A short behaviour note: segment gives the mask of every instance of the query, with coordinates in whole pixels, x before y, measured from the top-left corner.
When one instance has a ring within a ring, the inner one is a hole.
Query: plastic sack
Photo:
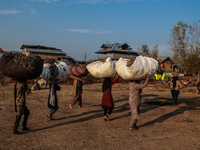
[[[87,69],[85,64],[73,64],[69,66],[70,70],[70,74],[71,74],[77,77],[84,76],[85,76],[89,73]]]
[[[121,58],[117,61],[116,66],[116,70],[119,75],[124,79],[129,80],[138,80],[146,78],[146,75],[149,74],[151,76],[153,76],[156,72],[158,68],[158,61],[155,60],[155,59],[148,57],[141,56],[137,56],[132,64],[128,67],[127,63],[128,64],[130,59]]]
[[[69,69],[68,65],[64,62],[61,61],[57,62],[53,61],[55,62],[48,62],[44,63],[43,70],[41,75],[41,79],[42,78],[47,81],[50,82],[59,82],[63,81],[67,79],[69,75]]]
[[[7,76],[13,78],[17,80],[30,80],[39,77],[42,72],[43,68],[43,59],[42,59],[38,56],[27,56],[23,54],[15,53],[4,53],[0,60],[0,72],[1,72]]]
[[[112,60],[109,56],[105,61],[100,60],[96,61],[95,61],[91,63],[86,66],[91,75],[97,78],[101,78],[112,77],[116,72],[115,66],[115,62],[113,61]]]

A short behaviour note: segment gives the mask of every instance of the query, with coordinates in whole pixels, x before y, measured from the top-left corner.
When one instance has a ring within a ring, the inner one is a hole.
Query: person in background
[[[141,92],[142,88],[146,87],[148,83],[149,77],[150,77],[148,73],[146,79],[144,83],[140,83],[140,80],[134,80],[130,81],[128,86],[129,92],[129,103],[132,116],[131,119],[129,127],[130,130],[136,130],[138,129],[137,122],[140,112],[140,105],[142,101]]]
[[[190,86],[193,81],[193,78],[191,77],[190,76],[188,86]]]
[[[200,94],[200,81],[198,81],[197,86],[197,94]]]
[[[38,80],[35,80],[34,83],[36,83],[32,86],[31,90],[40,90],[40,85],[38,84]]]
[[[57,91],[60,90],[60,86],[56,83],[50,83],[49,86],[50,91],[49,92],[48,103],[48,107],[50,110],[49,116],[48,114],[47,117],[49,120],[53,120],[52,115],[53,117],[53,114],[57,111],[59,107],[58,106]]]
[[[73,84],[73,92],[74,96],[73,101],[71,104],[69,104],[70,109],[71,107],[72,109],[74,104],[75,106],[76,102],[80,101],[79,102],[79,108],[80,108],[84,107],[82,105],[82,92],[83,94],[82,86],[84,85],[84,81],[80,78],[82,77],[76,77],[72,75],[69,75],[71,76],[69,77],[74,79]]]
[[[112,89],[112,85],[113,85],[118,81],[119,77],[119,75],[117,75],[116,79],[112,81],[110,77],[104,79],[103,86],[102,85],[102,90],[103,94],[102,101],[101,105],[104,110],[104,121],[109,121],[108,115],[109,116],[111,114],[114,107],[114,104],[112,95],[111,91]]]
[[[14,128],[13,133],[16,134],[20,134],[20,131],[19,133],[18,128],[22,115],[24,115],[23,126],[22,130],[25,131],[27,131],[31,129],[27,128],[27,121],[30,114],[30,112],[27,106],[26,105],[26,93],[28,96],[31,92],[31,91],[28,85],[27,86],[27,81],[25,80],[18,80],[15,85],[14,95],[15,103],[15,112],[17,112],[16,119],[14,124]]]
[[[173,101],[173,105],[177,105],[178,96],[180,93],[180,88],[184,87],[179,80],[178,76],[175,76],[170,84],[172,97]]]

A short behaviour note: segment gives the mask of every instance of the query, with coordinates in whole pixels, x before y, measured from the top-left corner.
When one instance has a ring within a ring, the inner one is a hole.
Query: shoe
[[[128,128],[131,130],[138,130],[138,127],[136,126]]]
[[[79,106],[79,108],[82,108],[84,106]]]
[[[69,106],[72,110],[73,108],[72,104],[69,104]]]
[[[50,115],[47,115],[47,117],[49,120],[53,120],[52,116],[51,118]]]
[[[110,119],[106,116],[104,116],[104,121],[109,121]]]
[[[29,131],[30,129],[26,127],[24,127],[23,126],[22,131]]]
[[[17,135],[22,134],[21,132],[17,131],[13,131],[13,134]]]

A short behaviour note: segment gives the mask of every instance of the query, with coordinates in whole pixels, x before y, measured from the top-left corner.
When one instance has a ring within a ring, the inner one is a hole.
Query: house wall
[[[160,64],[160,68],[163,70],[165,71],[163,72],[174,72],[174,64],[169,60],[164,63]]]
[[[27,52],[24,54],[27,56],[39,56],[43,59],[45,60],[49,59],[53,59],[57,60],[68,61],[65,59],[65,55],[61,55],[51,54],[35,53]]]
[[[128,54],[124,54],[112,53],[108,53],[106,54],[98,54],[98,59],[104,59],[110,57],[113,59],[119,59],[121,57],[131,58],[133,55]]]

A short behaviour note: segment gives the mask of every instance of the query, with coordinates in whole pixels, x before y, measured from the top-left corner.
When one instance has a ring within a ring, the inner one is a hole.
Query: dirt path
[[[73,109],[70,109],[68,105],[72,102],[72,85],[61,85],[62,90],[58,92],[59,106],[59,110],[54,114],[55,121],[49,121],[46,117],[49,111],[47,107],[48,89],[44,89],[39,91],[33,91],[31,95],[27,96],[27,105],[31,113],[28,123],[28,127],[32,130],[21,135],[13,135],[12,133],[15,116],[13,102],[13,84],[6,86],[0,86],[0,149],[53,149],[82,150],[105,150],[103,149],[110,150],[155,149],[172,149],[195,150],[200,149],[200,95],[193,93],[180,93],[179,102],[178,106],[171,106],[171,93],[168,89],[158,85],[149,84],[143,91],[143,96],[145,100],[141,107],[141,114],[138,122],[139,130],[135,131],[130,131],[128,127],[131,116],[128,103],[128,92],[126,88],[126,84],[118,83],[113,86],[112,92],[115,103],[115,107],[110,121],[106,122],[103,121],[103,111],[100,106],[102,94],[101,89],[102,84],[98,83],[99,84],[84,85],[83,92],[83,108],[79,109],[77,103]],[[21,132],[21,124],[19,128]]]

